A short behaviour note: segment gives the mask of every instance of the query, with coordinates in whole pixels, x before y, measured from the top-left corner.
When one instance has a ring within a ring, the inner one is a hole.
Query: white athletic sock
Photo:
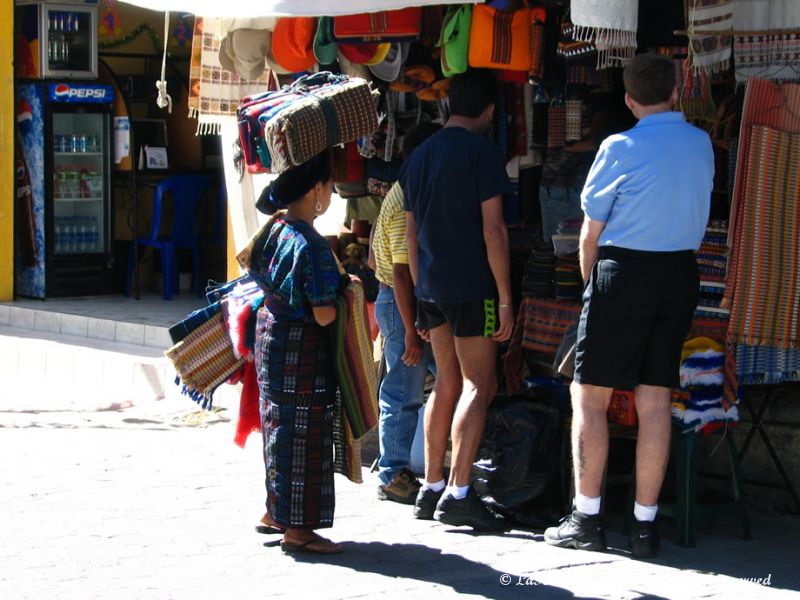
[[[634,515],[637,521],[644,522],[642,521],[647,521],[651,522],[655,520],[658,510],[658,505],[648,506],[642,505],[635,501],[634,510]]]
[[[601,503],[601,497],[591,497],[585,496],[579,493],[576,493],[575,498],[575,507],[577,511],[586,515],[591,516],[599,514]]]
[[[459,500],[465,498],[469,490],[470,486],[458,486],[450,485],[445,489],[445,494],[451,496],[455,499]]]
[[[444,479],[432,483],[425,480],[422,486],[422,490],[431,490],[437,493],[445,489],[446,485],[445,481]]]

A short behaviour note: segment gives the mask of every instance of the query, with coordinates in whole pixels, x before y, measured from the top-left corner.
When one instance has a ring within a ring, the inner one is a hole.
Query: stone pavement
[[[719,521],[713,532],[700,535],[697,549],[681,549],[670,543],[672,532],[667,529],[661,556],[653,562],[631,560],[621,535],[610,533],[611,552],[599,553],[553,549],[542,542],[541,533],[516,530],[500,535],[477,535],[438,524],[413,520],[410,507],[375,500],[376,477],[365,472],[365,485],[353,485],[337,475],[337,514],[330,538],[348,542],[346,554],[331,557],[282,555],[275,536],[257,535],[252,528],[263,511],[263,474],[259,437],[251,437],[244,451],[233,445],[232,410],[197,414],[189,404],[167,401],[107,412],[0,412],[0,477],[5,518],[0,521],[0,596],[3,600],[44,599],[148,599],[365,598],[467,597],[512,598],[762,598],[795,597],[800,589],[797,544],[800,539],[800,520],[796,517],[754,515],[755,541],[746,542],[726,531],[727,521]],[[741,580],[770,577],[768,587]]]

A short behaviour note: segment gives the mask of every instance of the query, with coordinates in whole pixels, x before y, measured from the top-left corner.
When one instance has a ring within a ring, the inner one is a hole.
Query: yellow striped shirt
[[[376,276],[379,281],[393,288],[393,264],[408,264],[408,254],[406,236],[406,217],[403,208],[403,194],[401,186],[396,182],[392,187],[384,200],[378,217],[375,223],[375,232],[373,238],[373,248],[376,264]]]

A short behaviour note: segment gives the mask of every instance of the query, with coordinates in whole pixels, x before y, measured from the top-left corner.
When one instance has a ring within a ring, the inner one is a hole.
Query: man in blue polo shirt
[[[639,425],[637,446],[635,519],[630,542],[635,557],[651,557],[657,553],[659,541],[655,523],[657,503],[669,454],[671,424],[670,389],[678,386],[680,354],[697,302],[699,279],[694,253],[703,237],[708,217],[715,163],[709,135],[686,122],[681,112],[671,112],[677,97],[674,62],[665,57],[648,53],[636,56],[624,70],[625,103],[639,121],[633,129],[605,139],[599,150],[581,194],[585,218],[580,240],[580,264],[586,287],[579,324],[574,381],[571,390],[573,408],[572,441],[576,491],[573,512],[556,527],[546,529],[545,540],[555,546],[605,551],[605,536],[599,513],[601,491],[608,451],[607,411],[613,389],[634,390]]]

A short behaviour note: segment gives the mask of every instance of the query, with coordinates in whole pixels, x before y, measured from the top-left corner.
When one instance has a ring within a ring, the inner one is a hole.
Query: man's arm
[[[408,249],[408,264],[413,284],[416,284],[418,272],[417,270],[418,258],[418,241],[416,231],[416,226],[414,216],[412,212],[406,210],[406,237]]]
[[[490,268],[494,277],[499,297],[499,326],[492,338],[499,342],[505,341],[510,338],[513,325],[513,317],[512,298],[510,280],[510,267],[508,235],[502,212],[502,196],[498,195],[481,203],[483,226],[483,235],[487,250],[487,255]]]
[[[606,225],[607,222],[591,220],[587,215],[584,220],[580,235],[579,250],[580,267],[583,280],[584,286],[588,283],[592,268],[597,259],[599,250],[598,243],[600,237]]]
[[[418,364],[422,354],[422,341],[416,329],[416,300],[414,294],[414,285],[408,264],[394,263],[392,267],[393,271],[394,292],[397,305],[405,331],[405,348],[401,359],[406,365],[411,366]]]
[[[377,218],[371,227],[368,246],[368,256],[367,261],[368,265],[373,271],[377,270],[377,266],[373,246],[373,244],[378,222]]]

